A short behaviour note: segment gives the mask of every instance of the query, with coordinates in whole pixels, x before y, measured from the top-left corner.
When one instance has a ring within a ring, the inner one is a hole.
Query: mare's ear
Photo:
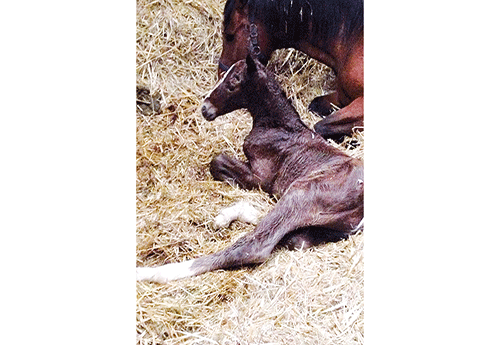
[[[247,70],[247,74],[251,74],[257,72],[257,66],[251,54],[248,54],[246,58]]]

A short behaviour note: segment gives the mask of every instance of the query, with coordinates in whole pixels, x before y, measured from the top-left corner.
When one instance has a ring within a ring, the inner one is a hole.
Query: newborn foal
[[[203,116],[210,122],[219,116],[241,108],[248,108],[253,118],[253,128],[245,140],[243,148],[248,163],[222,154],[214,158],[210,165],[210,171],[215,179],[235,183],[246,189],[259,188],[280,198],[274,209],[263,218],[253,231],[245,235],[225,250],[206,256],[188,261],[150,268],[137,268],[137,279],[161,282],[187,277],[218,269],[223,269],[264,262],[276,246],[300,247],[304,248],[345,237],[359,229],[363,218],[363,163],[359,160],[348,156],[328,143],[304,124],[280,87],[263,65],[249,56],[233,65],[204,102],[202,109]]]

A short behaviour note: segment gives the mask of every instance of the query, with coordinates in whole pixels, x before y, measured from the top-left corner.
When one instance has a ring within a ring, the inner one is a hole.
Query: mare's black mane
[[[288,41],[297,41],[309,32],[309,25],[312,24],[310,35],[313,44],[331,38],[340,39],[348,43],[350,38],[357,38],[363,32],[364,20],[363,10],[364,6],[364,0],[239,0],[243,3],[247,2],[250,14],[254,14],[256,20],[260,20],[266,27],[267,31],[280,38],[280,36]],[[224,10],[224,28],[229,25],[234,8],[236,0],[227,0]]]

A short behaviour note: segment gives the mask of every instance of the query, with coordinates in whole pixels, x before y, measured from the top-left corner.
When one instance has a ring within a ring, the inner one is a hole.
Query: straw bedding
[[[243,158],[242,143],[251,128],[251,119],[246,110],[239,110],[208,123],[200,114],[200,103],[216,83],[217,60],[222,49],[221,36],[222,12],[225,0],[190,0],[146,1],[138,0],[137,8],[137,266],[149,266],[182,261],[218,251],[228,246],[255,226],[235,221],[229,228],[215,229],[212,222],[220,210],[240,200],[249,200],[265,215],[277,201],[260,191],[247,191],[212,179],[207,166],[214,155],[223,152]],[[162,285],[151,283],[137,283],[137,344],[363,344],[363,233],[347,240],[301,251],[278,251],[265,263],[255,267],[226,271],[218,271]],[[283,50],[275,53],[269,65],[306,123],[311,126],[320,119],[307,110],[307,105],[315,97],[327,91],[333,76],[328,68],[293,50]],[[363,133],[358,133],[338,146],[351,155],[362,158],[364,147]]]

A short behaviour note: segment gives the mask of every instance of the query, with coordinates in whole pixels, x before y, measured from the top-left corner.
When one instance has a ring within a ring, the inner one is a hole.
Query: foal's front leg
[[[224,154],[220,154],[213,159],[210,164],[210,171],[214,179],[231,183],[235,183],[245,189],[249,189],[258,188],[260,181],[256,175],[252,171],[249,164]]]

